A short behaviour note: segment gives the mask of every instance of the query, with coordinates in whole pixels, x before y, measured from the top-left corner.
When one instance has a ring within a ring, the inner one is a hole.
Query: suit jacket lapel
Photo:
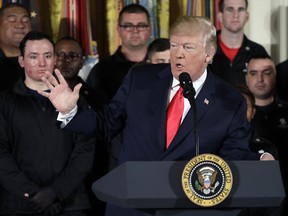
[[[195,103],[196,103],[196,108],[198,119],[198,126],[201,121],[201,120],[205,115],[205,114],[212,106],[214,102],[213,94],[215,91],[214,82],[213,80],[214,78],[209,72],[208,75],[203,86],[201,90],[197,96]],[[167,153],[182,142],[185,138],[191,131],[195,130],[194,117],[194,112],[193,107],[191,107],[181,125],[178,132],[175,137],[167,151]],[[191,143],[192,146],[196,143]]]

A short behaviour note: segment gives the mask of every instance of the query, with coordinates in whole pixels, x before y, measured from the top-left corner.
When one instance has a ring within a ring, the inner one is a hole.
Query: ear
[[[82,57],[81,62],[81,69],[84,65],[84,57]]]
[[[246,12],[246,22],[249,20],[250,16],[249,12]]]
[[[245,75],[245,82],[247,86],[248,80],[248,69]],[[246,68],[247,70],[247,67]]]
[[[222,23],[223,17],[223,13],[219,11],[217,14],[218,20],[221,24]]]
[[[206,55],[205,60],[204,62],[208,64],[211,64],[214,56],[215,54],[215,49],[214,48],[210,48],[210,49],[206,51]]]
[[[18,62],[21,67],[24,68],[24,61],[23,56],[19,55],[21,56],[18,56]]]

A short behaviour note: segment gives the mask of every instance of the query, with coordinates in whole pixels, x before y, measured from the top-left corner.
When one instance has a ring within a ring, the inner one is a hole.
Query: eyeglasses
[[[150,26],[146,24],[134,25],[130,24],[127,24],[123,25],[118,25],[126,31],[130,32],[134,31],[135,27],[137,30],[138,31],[144,31]]]
[[[82,55],[74,52],[70,52],[67,54],[63,52],[59,52],[61,53],[56,53],[56,56],[59,61],[67,60],[67,59],[72,62],[77,61],[80,57],[81,59]]]

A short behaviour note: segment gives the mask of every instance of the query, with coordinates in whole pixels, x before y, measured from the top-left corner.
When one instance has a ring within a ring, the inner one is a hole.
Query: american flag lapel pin
[[[204,102],[207,106],[209,104],[209,100],[205,98],[204,101]]]

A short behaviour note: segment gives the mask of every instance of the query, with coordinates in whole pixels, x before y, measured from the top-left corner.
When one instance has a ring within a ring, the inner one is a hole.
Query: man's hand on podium
[[[275,160],[275,159],[272,154],[271,154],[267,152],[266,152],[262,154],[260,158],[261,161],[264,161],[267,160],[265,161],[270,160]]]

